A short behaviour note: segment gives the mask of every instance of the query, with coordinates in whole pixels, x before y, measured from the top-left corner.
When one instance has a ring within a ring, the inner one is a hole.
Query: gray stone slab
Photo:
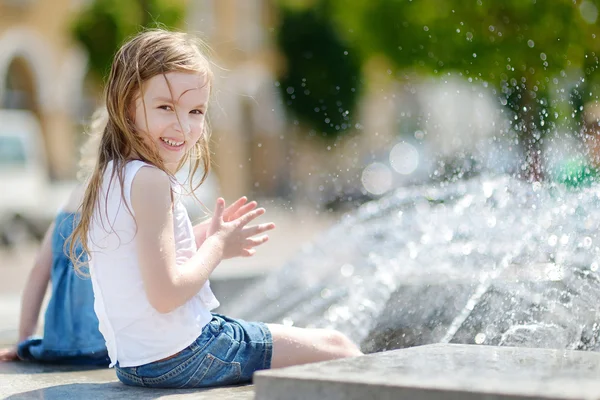
[[[254,379],[257,400],[303,399],[352,400],[401,400],[405,399],[420,400],[445,399],[452,400],[557,399],[600,399],[600,353],[562,350],[447,344],[436,344],[369,355],[361,357],[259,372]]]
[[[22,400],[33,399],[58,400],[103,399],[184,399],[237,400],[253,400],[253,385],[236,386],[211,389],[183,390],[147,389],[125,386],[117,380],[113,369],[89,369],[78,367],[65,367],[24,363],[0,363],[0,399]]]

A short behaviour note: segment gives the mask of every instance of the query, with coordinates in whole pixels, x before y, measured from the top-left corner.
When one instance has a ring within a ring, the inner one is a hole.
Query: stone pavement
[[[231,400],[248,400],[253,399],[253,386],[249,385],[203,390],[160,390],[129,387],[118,382],[114,370],[102,369],[87,370],[80,368],[37,365],[26,363],[0,363],[0,399],[21,400],[34,399],[57,400],[120,399],[192,399]]]

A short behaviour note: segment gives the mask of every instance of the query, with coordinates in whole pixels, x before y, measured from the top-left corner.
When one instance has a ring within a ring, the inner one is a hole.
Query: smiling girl
[[[250,222],[266,211],[243,198],[226,208],[223,198],[217,199],[213,217],[206,223],[193,227],[180,200],[180,188],[173,176],[186,161],[191,160],[191,175],[202,164],[205,177],[210,165],[206,116],[213,81],[209,63],[191,36],[162,30],[142,32],[125,44],[116,54],[107,83],[105,97],[109,118],[102,137],[98,161],[84,197],[80,223],[74,232],[72,246],[80,242],[88,255],[100,331],[105,339],[112,366],[116,367],[118,377],[124,384],[151,387],[200,387],[248,382],[256,370],[330,359],[361,354],[357,347],[338,331],[306,329],[238,320],[211,313],[219,303],[210,289],[209,276],[224,258],[253,256],[258,246],[268,241],[265,233],[275,227],[272,223],[249,226]]]

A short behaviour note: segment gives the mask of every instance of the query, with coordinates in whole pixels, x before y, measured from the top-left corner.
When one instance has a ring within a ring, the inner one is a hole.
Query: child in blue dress
[[[84,191],[84,186],[80,185],[75,189],[66,203],[58,213],[45,235],[34,265],[30,272],[22,295],[18,342],[15,346],[0,350],[0,361],[12,361],[21,360],[45,363],[99,366],[108,366],[109,359],[104,339],[98,328],[98,319],[93,309],[94,297],[90,279],[77,274],[66,250],[66,243],[79,219],[79,209]],[[80,163],[80,178],[84,178],[93,168],[97,154],[98,136],[94,130],[105,123],[106,113],[100,110],[93,117],[89,139],[82,149],[82,155]],[[51,281],[51,295],[45,312],[43,337],[35,337],[36,330],[43,299]],[[81,247],[75,250],[81,255]]]

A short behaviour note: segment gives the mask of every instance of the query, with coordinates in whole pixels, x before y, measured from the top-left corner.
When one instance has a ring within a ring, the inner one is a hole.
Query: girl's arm
[[[40,310],[50,279],[52,263],[52,233],[54,229],[55,223],[53,222],[46,232],[39,251],[34,265],[29,274],[21,299],[21,307],[18,342],[22,341],[33,335],[36,331]],[[6,349],[0,349],[0,361],[9,361],[18,359],[15,348]]]
[[[253,210],[230,222],[224,221],[223,216],[225,208],[223,199],[219,200],[206,237],[198,251],[184,264],[177,267],[176,262],[170,180],[165,173],[155,168],[142,167],[132,182],[131,201],[137,226],[136,241],[141,272],[146,294],[151,305],[160,313],[167,313],[184,304],[199,291],[222,259],[238,255],[253,255],[254,247],[267,241],[267,236],[253,239],[250,237],[263,232],[257,227],[244,228],[247,223],[264,213],[264,209]]]
[[[54,221],[48,229],[45,235],[34,266],[30,272],[26,286],[22,295],[20,324],[19,329],[19,341],[25,340],[35,333],[43,300],[50,280],[52,264],[52,235],[55,225]]]

